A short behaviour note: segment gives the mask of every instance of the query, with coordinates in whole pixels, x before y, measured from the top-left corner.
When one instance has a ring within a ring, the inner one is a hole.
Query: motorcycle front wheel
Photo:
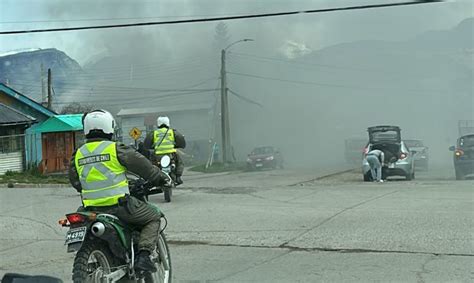
[[[73,269],[73,274],[72,278],[74,283],[90,283],[101,282],[101,277],[112,272],[115,265],[116,267],[115,261],[108,247],[95,242],[85,243],[77,253],[74,260]]]
[[[172,271],[171,258],[166,238],[162,231],[159,235],[156,251],[154,254],[153,259],[158,270],[154,273],[148,273],[145,277],[145,283],[171,283],[172,279]]]
[[[166,202],[171,202],[172,191],[172,187],[167,187],[163,189],[164,193],[164,198]]]

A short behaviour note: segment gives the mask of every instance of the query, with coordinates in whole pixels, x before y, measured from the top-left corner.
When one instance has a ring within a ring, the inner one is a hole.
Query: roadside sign
[[[135,127],[130,130],[129,134],[134,140],[138,140],[138,137],[139,139],[142,133],[141,130]]]

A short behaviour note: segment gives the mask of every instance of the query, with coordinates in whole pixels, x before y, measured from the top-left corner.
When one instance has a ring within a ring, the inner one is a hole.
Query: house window
[[[22,133],[22,128],[16,127],[17,128],[7,127],[0,127],[0,153],[8,153],[22,151],[23,149],[23,142],[24,136]]]

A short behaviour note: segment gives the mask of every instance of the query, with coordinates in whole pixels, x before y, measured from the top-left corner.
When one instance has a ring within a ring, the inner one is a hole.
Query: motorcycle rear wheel
[[[73,269],[73,274],[72,278],[74,283],[91,283],[100,282],[99,278],[105,274],[111,273],[116,263],[108,247],[100,243],[92,242],[90,243],[84,243],[80,250],[77,253],[74,260]]]

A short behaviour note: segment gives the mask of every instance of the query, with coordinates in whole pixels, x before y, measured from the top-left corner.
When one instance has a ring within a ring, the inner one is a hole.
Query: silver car
[[[409,180],[415,179],[415,168],[414,163],[415,159],[413,154],[409,150],[405,143],[401,139],[400,128],[396,126],[376,126],[368,128],[369,136],[369,141],[364,150],[365,155],[372,150],[377,149],[383,151],[385,156],[385,161],[382,170],[382,178],[385,179],[391,176],[402,176]],[[362,164],[363,181],[371,181],[372,177],[370,171],[370,167],[365,157]]]
[[[423,141],[419,140],[404,140],[405,145],[409,148],[410,152],[414,155],[415,161],[415,168],[416,170],[420,169],[424,170],[428,170],[429,165],[429,148],[423,144]]]

